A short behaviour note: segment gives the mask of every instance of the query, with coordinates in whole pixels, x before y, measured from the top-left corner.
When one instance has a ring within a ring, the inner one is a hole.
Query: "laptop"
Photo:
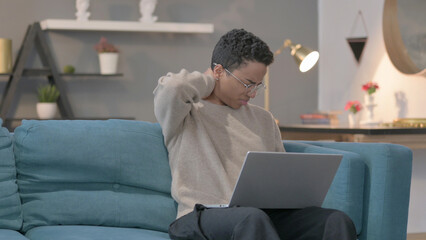
[[[247,154],[231,198],[229,204],[213,205],[204,205],[209,208],[218,208],[238,206],[254,207],[264,209],[292,209],[303,208],[313,206],[321,206],[337,171],[343,156],[336,154],[322,154],[300,153],[276,152],[248,152]]]

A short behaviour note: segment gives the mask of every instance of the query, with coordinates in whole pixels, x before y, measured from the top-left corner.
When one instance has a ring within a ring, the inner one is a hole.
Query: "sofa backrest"
[[[152,123],[126,120],[89,121],[81,120],[50,120],[46,121],[24,120],[21,126],[15,129],[14,137],[16,165],[23,210],[23,230],[26,231],[36,226],[55,225],[72,225],[76,224],[127,227],[137,227],[167,232],[169,224],[176,218],[176,206],[170,195],[171,177],[167,151],[164,146],[160,125]]]
[[[12,140],[11,136],[9,132],[6,128],[0,128],[0,229],[10,229],[17,230],[21,228],[22,224],[22,213],[21,204],[18,192],[18,186],[16,182],[16,173],[15,162],[13,154],[13,147]],[[3,121],[0,118],[0,127]]]

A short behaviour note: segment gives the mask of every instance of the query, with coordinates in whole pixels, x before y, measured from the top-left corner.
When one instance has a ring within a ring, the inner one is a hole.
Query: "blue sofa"
[[[159,124],[138,121],[120,120],[94,121],[72,120],[25,120],[11,135],[5,127],[0,129],[0,240],[119,240],[168,239],[167,228],[176,217],[176,204],[170,196],[170,187],[171,179],[167,151],[164,145]],[[345,156],[325,200],[324,207],[339,209],[347,213],[355,223],[360,240],[405,240],[408,210],[412,154],[408,148],[399,145],[372,143],[348,143],[284,141],[285,148],[290,152],[325,153],[339,153]]]

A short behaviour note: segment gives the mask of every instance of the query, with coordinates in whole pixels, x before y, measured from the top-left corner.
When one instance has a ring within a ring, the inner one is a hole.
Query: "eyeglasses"
[[[223,67],[225,71],[242,84],[244,85],[249,94],[260,93],[260,91],[265,89],[266,87],[262,80],[262,83],[254,84],[247,84],[242,81],[242,80],[237,77],[231,72],[227,69],[228,68]],[[213,63],[214,66],[218,65],[217,63]]]

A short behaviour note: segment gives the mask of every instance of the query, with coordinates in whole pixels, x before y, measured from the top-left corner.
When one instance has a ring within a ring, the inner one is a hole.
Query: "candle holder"
[[[0,74],[7,74],[12,72],[12,43],[11,39],[0,38]]]
[[[378,105],[376,104],[375,103],[375,96],[371,94],[365,94],[364,97],[364,106],[366,110],[366,114],[367,116],[366,120],[361,121],[361,125],[375,126],[380,124],[380,122],[376,121],[374,121],[374,108]]]

